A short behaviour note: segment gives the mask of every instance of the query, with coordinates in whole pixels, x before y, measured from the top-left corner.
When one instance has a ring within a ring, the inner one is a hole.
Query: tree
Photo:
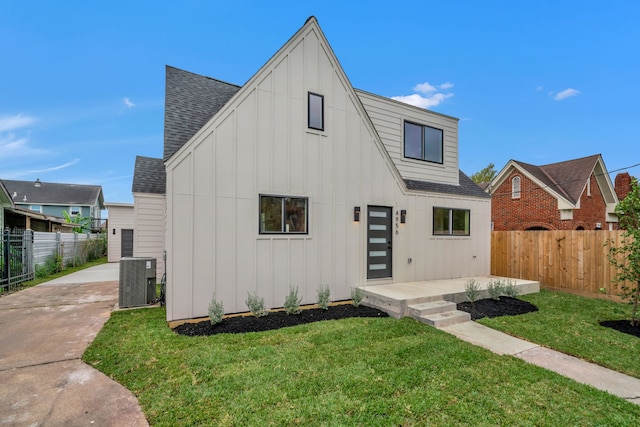
[[[613,246],[614,242],[609,240],[609,251],[608,258],[610,263],[619,270],[614,280],[621,284],[620,296],[632,306],[631,324],[635,326],[639,323],[640,297],[640,185],[637,179],[633,178],[631,184],[631,189],[623,201],[616,206],[615,211],[619,219],[619,226],[624,230],[621,241],[618,246]]]
[[[63,215],[65,219],[66,223],[72,224],[76,224],[79,226],[73,228],[74,232],[79,233],[86,233],[90,232],[91,218],[82,216],[79,214],[72,216],[67,212],[63,211]]]
[[[471,178],[476,184],[488,183],[496,176],[497,172],[494,168],[494,164],[490,163],[488,166],[472,175]]]

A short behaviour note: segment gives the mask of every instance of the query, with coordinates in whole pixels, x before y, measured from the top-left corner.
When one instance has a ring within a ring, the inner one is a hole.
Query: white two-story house
[[[349,299],[352,287],[436,279],[489,275],[491,198],[458,169],[458,119],[354,89],[313,16],[241,87],[167,67],[164,162],[166,179],[167,321],[205,316],[213,294],[228,313],[248,311],[245,302],[248,292],[262,296],[269,307],[282,307],[289,290],[297,287],[303,303],[315,303],[320,285],[330,286],[332,300]]]

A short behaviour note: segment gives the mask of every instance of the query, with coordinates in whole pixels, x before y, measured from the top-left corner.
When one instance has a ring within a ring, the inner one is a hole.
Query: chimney
[[[631,176],[626,172],[620,173],[615,177],[615,191],[619,200],[622,201],[631,190]]]
[[[41,187],[41,182],[39,178],[37,178],[34,184],[35,187]]]

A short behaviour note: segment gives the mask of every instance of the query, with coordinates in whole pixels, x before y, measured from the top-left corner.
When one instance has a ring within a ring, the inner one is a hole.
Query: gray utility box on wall
[[[119,307],[124,308],[142,306],[153,303],[156,298],[156,258],[126,257],[120,259],[119,284]]]

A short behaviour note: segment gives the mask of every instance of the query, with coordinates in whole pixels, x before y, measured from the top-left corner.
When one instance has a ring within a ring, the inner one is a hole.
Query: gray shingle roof
[[[97,185],[66,184],[60,183],[41,182],[39,186],[35,186],[34,181],[2,180],[10,196],[15,203],[24,203],[44,205],[63,205],[92,206],[98,201],[101,209],[104,208],[104,200],[101,186]]]
[[[537,166],[517,161],[513,161],[535,177],[547,187],[573,203],[577,203],[592,172],[600,155],[594,155],[586,157],[552,164]]]
[[[485,192],[465,174],[461,171],[459,171],[459,185],[444,184],[438,183],[405,179],[405,184],[409,190],[414,190],[448,194],[466,196],[470,196],[484,198],[490,198],[491,196]]]
[[[165,110],[164,127],[164,160],[168,159],[214,116],[241,87],[235,85],[175,68],[170,66],[166,66]]]
[[[132,192],[158,194],[165,194],[166,190],[166,173],[163,159],[140,156],[136,156],[133,181],[132,186]]]

